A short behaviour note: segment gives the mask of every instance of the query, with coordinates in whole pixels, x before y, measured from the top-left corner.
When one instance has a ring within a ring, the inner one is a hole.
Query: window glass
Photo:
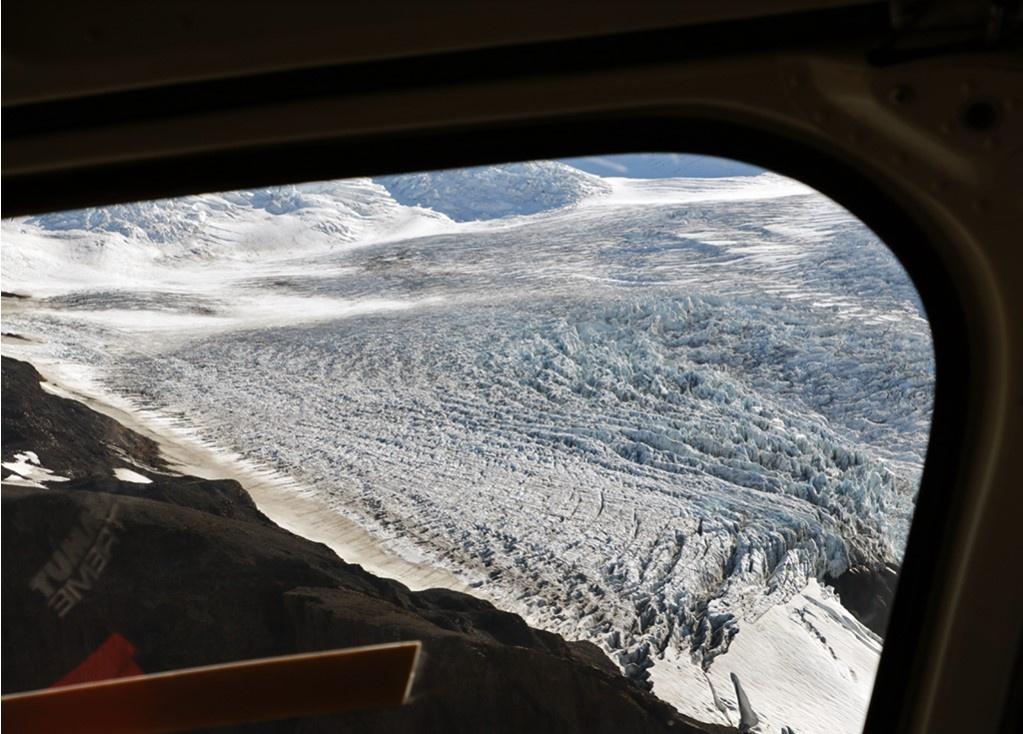
[[[639,154],[502,165],[211,194],[3,221],[3,692],[287,653],[408,639],[423,639],[425,658],[408,706],[347,716],[361,727],[486,730],[487,723],[585,730],[594,719],[629,731],[730,725],[767,732],[859,732],[865,717],[919,483],[931,420],[934,368],[930,331],[917,294],[897,260],[869,229],[836,203],[798,182],[733,161],[674,154]]]

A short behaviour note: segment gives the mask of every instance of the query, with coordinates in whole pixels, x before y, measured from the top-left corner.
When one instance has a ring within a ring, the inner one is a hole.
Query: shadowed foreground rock
[[[521,618],[468,595],[439,589],[416,592],[345,563],[326,547],[284,531],[260,513],[240,484],[169,475],[154,443],[78,403],[49,395],[39,387],[40,377],[29,364],[3,358],[3,462],[13,462],[17,453],[34,452],[40,465],[70,480],[39,487],[11,485],[12,471],[3,469],[3,692],[50,687],[116,634],[135,649],[131,665],[149,672],[265,656],[409,639],[423,640],[424,658],[410,704],[400,709],[259,725],[245,731],[325,732],[330,731],[684,732],[732,730],[693,722],[626,679],[598,648],[529,627]],[[116,467],[125,467],[152,480],[149,485],[113,479]]]

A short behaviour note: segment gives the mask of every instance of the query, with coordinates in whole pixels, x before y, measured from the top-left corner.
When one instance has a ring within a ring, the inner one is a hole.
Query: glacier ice
[[[336,510],[385,539],[392,550],[446,569],[495,602],[548,629],[601,644],[633,679],[699,716],[726,718],[716,704],[733,705],[721,676],[735,662],[762,721],[812,732],[815,719],[852,732],[858,723],[835,695],[821,703],[840,713],[822,719],[808,699],[803,719],[771,685],[810,686],[814,677],[855,691],[851,705],[865,705],[879,640],[815,585],[853,569],[898,568],[912,515],[930,424],[934,371],[929,329],[919,299],[899,264],[871,232],[832,201],[772,174],[705,181],[600,179],[554,162],[269,189],[4,221],[4,288],[39,296],[4,312],[5,330],[27,335],[49,358],[94,367],[109,391],[198,427],[207,441],[316,488]],[[799,646],[807,670],[748,676],[766,639]],[[532,177],[536,186],[501,202],[504,185]],[[676,683],[689,667],[698,672],[690,688]]]

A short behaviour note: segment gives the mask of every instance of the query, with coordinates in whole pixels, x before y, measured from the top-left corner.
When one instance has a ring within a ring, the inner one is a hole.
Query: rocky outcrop
[[[898,579],[899,571],[898,567],[891,565],[884,565],[879,567],[855,566],[838,576],[825,579],[837,592],[842,603],[861,623],[883,638],[885,634]]]
[[[739,732],[750,732],[760,723],[759,718],[754,711],[737,675],[731,672],[730,678],[734,687],[739,710]]]
[[[626,678],[597,647],[529,627],[521,618],[465,594],[439,589],[417,592],[342,561],[328,548],[285,531],[260,514],[242,487],[233,481],[209,481],[169,473],[154,443],[78,403],[40,390],[40,377],[30,365],[5,358],[3,362],[3,462],[16,466],[16,455],[31,451],[40,464],[67,482],[19,482],[16,471],[3,470],[3,692],[52,686],[113,637],[134,654],[131,668],[148,672],[280,654],[409,639],[422,640],[425,654],[411,703],[399,709],[263,725],[258,731],[615,731],[723,731],[687,719]],[[113,469],[121,467],[150,482],[115,479]]]

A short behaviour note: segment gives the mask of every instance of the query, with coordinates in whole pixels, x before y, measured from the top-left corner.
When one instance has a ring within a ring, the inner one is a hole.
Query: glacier
[[[883,640],[845,608],[830,585],[848,571],[899,568],[927,445],[935,371],[929,328],[919,298],[897,260],[861,222],[817,192],[772,173],[704,179],[601,178],[559,162],[544,162],[207,195],[3,221],[3,290],[31,297],[4,303],[5,354],[75,366],[133,405],[194,427],[208,443],[303,484],[400,555],[444,569],[481,595],[549,630],[598,643],[637,681],[689,714],[718,723],[739,720],[729,675],[738,675],[765,730],[860,731]]]

